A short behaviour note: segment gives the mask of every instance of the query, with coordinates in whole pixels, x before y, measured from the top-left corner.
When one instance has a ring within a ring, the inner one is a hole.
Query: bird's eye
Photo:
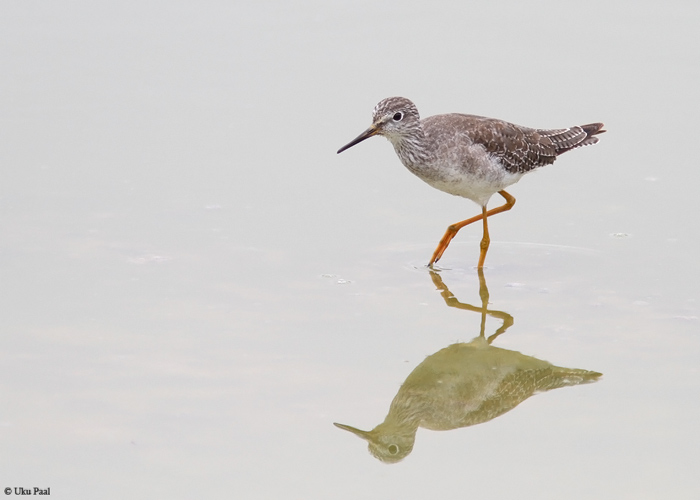
[[[390,446],[389,444],[388,450],[391,455],[395,455],[398,453],[399,449],[397,445],[393,444],[391,444]]]
[[[404,115],[402,114],[404,113],[398,112],[393,115],[393,120],[397,122],[402,120],[402,119]]]

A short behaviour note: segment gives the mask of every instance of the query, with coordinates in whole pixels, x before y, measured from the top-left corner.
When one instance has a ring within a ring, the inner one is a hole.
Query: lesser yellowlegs
[[[605,132],[602,122],[560,129],[536,129],[519,126],[500,120],[465,114],[446,114],[432,116],[421,120],[417,108],[410,100],[400,97],[391,97],[380,101],[374,109],[372,125],[355,139],[338,150],[338,154],[374,135],[383,135],[392,143],[402,163],[413,173],[427,183],[442,191],[473,200],[483,208],[481,214],[449,226],[429,261],[431,266],[440,259],[450,242],[461,228],[476,221],[483,220],[483,235],[480,246],[479,268],[483,267],[490,241],[487,222],[487,217],[512,209],[516,199],[504,190],[529,172],[539,167],[553,163],[558,155],[575,148],[597,143],[595,135]],[[486,206],[491,196],[497,192],[507,201],[504,205],[488,210]]]
[[[548,362],[510,350],[493,347],[492,342],[513,324],[513,317],[506,312],[489,309],[489,294],[483,270],[478,268],[480,306],[460,302],[451,292],[438,273],[430,271],[431,279],[449,307],[481,313],[482,318],[480,334],[470,342],[453,344],[425,358],[409,375],[398,391],[383,422],[370,431],[364,431],[348,425],[335,423],[337,427],[349,431],[367,441],[371,454],[385,463],[396,463],[412,452],[418,427],[434,430],[449,430],[475,425],[489,421],[511,410],[535,394],[563,387],[594,382],[603,374],[593,371],[555,366]],[[502,320],[504,324],[490,336],[485,336],[485,319],[487,315]]]

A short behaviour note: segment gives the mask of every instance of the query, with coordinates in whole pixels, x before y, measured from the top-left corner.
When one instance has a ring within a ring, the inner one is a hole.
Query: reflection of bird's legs
[[[479,294],[481,299],[482,305],[481,310],[481,314],[480,337],[484,337],[485,335],[486,316],[488,312],[489,291],[488,290],[485,279],[482,266],[479,266],[477,269],[479,280]],[[484,218],[484,222],[486,222],[486,218]]]
[[[485,205],[482,209],[482,214],[478,215],[466,220],[450,225],[443,236],[434,252],[429,264],[431,266],[440,259],[451,241],[461,228],[472,223],[483,219],[484,223],[484,234],[480,245],[481,249],[478,267],[482,268],[490,241],[487,224],[487,217],[493,215],[509,210],[514,206],[516,199],[506,191],[502,190],[498,192],[507,202],[503,205],[487,211]]]
[[[491,316],[502,320],[503,322],[502,326],[497,329],[496,332],[487,338],[487,342],[490,344],[500,335],[503,333],[510,327],[514,324],[514,318],[509,314],[505,312],[501,311],[487,311]]]
[[[486,315],[502,320],[503,324],[487,340],[489,344],[498,336],[503,333],[514,324],[514,320],[512,316],[506,312],[500,311],[488,310],[489,292],[487,287],[483,269],[477,269],[479,280],[479,293],[481,301],[481,307],[476,306],[459,302],[457,298],[452,294],[442,280],[441,275],[432,270],[429,270],[432,281],[438,290],[439,290],[447,306],[482,313],[480,336],[485,336],[485,329]]]

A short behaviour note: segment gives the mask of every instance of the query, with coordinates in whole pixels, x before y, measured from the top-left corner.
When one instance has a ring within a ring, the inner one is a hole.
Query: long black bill
[[[365,440],[370,441],[372,440],[372,436],[370,432],[357,429],[348,425],[338,423],[334,423],[335,426],[341,429],[348,431]]]
[[[338,154],[363,141],[379,133],[379,128],[372,125],[365,131],[356,138],[349,143],[339,149],[336,154]]]

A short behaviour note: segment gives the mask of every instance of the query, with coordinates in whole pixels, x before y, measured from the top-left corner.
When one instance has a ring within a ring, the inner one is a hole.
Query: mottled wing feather
[[[545,165],[553,163],[557,155],[557,150],[552,140],[540,134],[537,130],[521,127],[499,120],[483,118],[476,122],[474,128],[469,133],[475,143],[483,145],[488,152],[497,157],[505,168],[512,173],[523,173]]]
[[[557,155],[576,148],[597,143],[598,139],[595,135],[604,132],[602,123],[594,123],[580,126],[576,126],[566,129],[545,130],[539,129],[536,131],[540,136],[548,138],[553,144],[556,150]]]
[[[593,135],[604,132],[602,123],[598,123],[561,129],[533,129],[519,126],[499,120],[479,117],[474,117],[475,119],[470,135],[475,142],[484,146],[487,151],[498,158],[506,169],[512,173],[523,173],[553,163],[558,155],[575,148],[597,143],[599,139]]]
[[[488,398],[483,401],[478,409],[468,414],[464,420],[463,425],[472,425],[488,421],[509,411],[536,393],[563,387],[594,382],[603,374],[597,372],[585,370],[551,366],[546,368],[527,370],[518,370],[504,377]]]

